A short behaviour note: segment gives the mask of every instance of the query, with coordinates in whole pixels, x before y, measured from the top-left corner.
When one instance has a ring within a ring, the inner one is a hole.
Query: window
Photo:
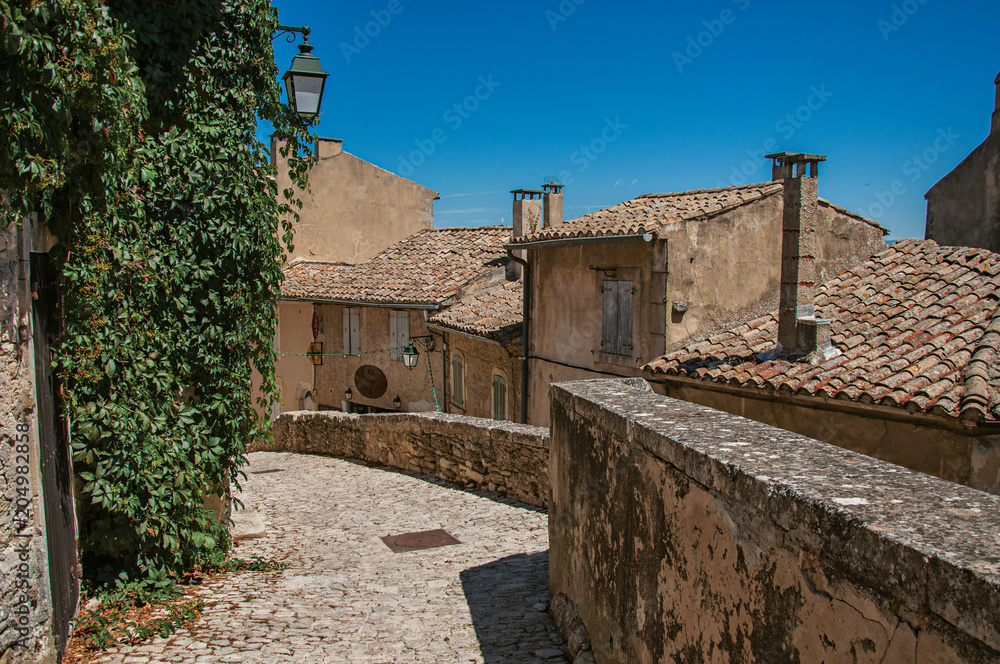
[[[394,310],[390,312],[390,359],[393,361],[403,362],[403,351],[410,342],[409,323],[409,311],[396,311]]]
[[[457,354],[453,354],[452,361],[452,402],[456,407],[464,409],[464,363],[462,357]]]
[[[507,385],[504,376],[494,375],[492,391],[493,395],[493,420],[507,420]]]
[[[343,308],[343,353],[348,354],[360,354],[360,308]]]
[[[633,281],[603,281],[603,322],[602,351],[611,354],[627,356],[631,356],[633,351],[632,336],[633,306]]]

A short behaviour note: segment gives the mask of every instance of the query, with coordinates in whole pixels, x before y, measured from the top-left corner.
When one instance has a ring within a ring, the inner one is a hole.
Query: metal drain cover
[[[393,552],[398,553],[454,545],[462,543],[443,530],[437,530],[386,536],[380,538]]]

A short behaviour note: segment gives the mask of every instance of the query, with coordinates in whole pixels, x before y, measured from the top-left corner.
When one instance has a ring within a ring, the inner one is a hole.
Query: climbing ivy
[[[228,500],[244,463],[245,447],[268,432],[253,403],[252,368],[262,376],[260,407],[276,395],[272,342],[285,246],[291,246],[291,222],[300,203],[291,189],[278,193],[268,149],[254,137],[258,118],[271,122],[288,150],[292,180],[302,189],[312,160],[310,126],[281,103],[271,39],[278,14],[263,0],[0,0],[0,123],[11,148],[0,156],[0,206],[5,225],[34,214],[59,239],[52,253],[60,265],[65,330],[55,358],[71,433],[75,472],[82,481],[81,543],[85,569],[91,577],[143,579],[175,574],[228,547],[227,533],[204,503],[211,493]]]

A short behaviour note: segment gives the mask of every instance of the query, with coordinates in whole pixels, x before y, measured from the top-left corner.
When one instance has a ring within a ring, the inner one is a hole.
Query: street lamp
[[[303,44],[299,45],[299,52],[293,59],[288,71],[283,76],[289,103],[297,114],[304,117],[314,117],[319,114],[326,81],[329,74],[323,71],[318,57],[312,54],[313,47],[307,43],[311,30],[308,26],[296,27],[279,25],[272,41],[283,34],[287,34],[290,44],[294,39],[294,33],[303,34]]]
[[[404,349],[402,353],[404,365],[411,370],[416,366],[419,355],[411,341]]]

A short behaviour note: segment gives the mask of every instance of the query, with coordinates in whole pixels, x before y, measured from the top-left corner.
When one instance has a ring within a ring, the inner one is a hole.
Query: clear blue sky
[[[283,23],[312,26],[311,42],[329,75],[318,134],[344,139],[344,150],[438,191],[436,226],[510,223],[510,189],[539,187],[547,176],[562,176],[567,217],[575,217],[644,194],[770,180],[770,165],[759,158],[765,148],[829,154],[820,179],[820,196],[879,221],[892,230],[891,238],[924,237],[925,192],[988,136],[995,96],[994,79],[1000,69],[1000,3],[995,0],[938,0],[809,2],[718,0],[699,2],[610,2],[603,0],[464,2],[417,0],[360,0],[344,3],[274,0]],[[283,73],[296,47],[276,41],[277,63]]]

